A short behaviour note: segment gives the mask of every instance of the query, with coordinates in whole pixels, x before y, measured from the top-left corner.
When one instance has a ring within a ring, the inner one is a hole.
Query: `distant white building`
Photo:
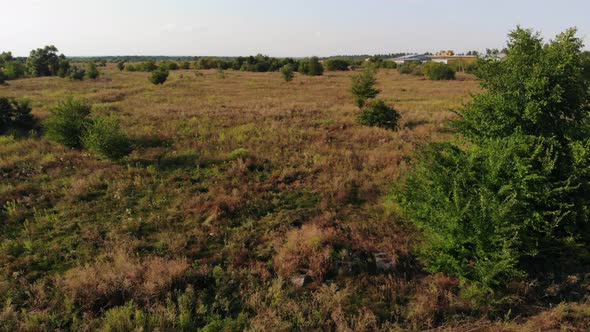
[[[431,61],[441,63],[448,64],[451,62],[455,62],[472,63],[476,61],[477,60],[477,56],[449,55],[439,55],[431,57]]]
[[[389,59],[386,60],[390,61],[394,61],[395,63],[400,65],[409,62],[417,61],[422,62],[426,62],[431,60],[431,56],[423,54],[414,54],[410,55],[407,55],[395,58]]]

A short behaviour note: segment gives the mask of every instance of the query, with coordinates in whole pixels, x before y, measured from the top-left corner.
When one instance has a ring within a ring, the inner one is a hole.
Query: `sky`
[[[356,0],[301,0],[293,1],[271,0],[6,0],[0,0],[0,51],[12,51],[15,56],[26,56],[32,49],[53,44],[63,53],[70,56],[141,55],[231,56],[261,54],[280,57],[323,56],[350,54],[375,54],[453,50],[458,53],[473,50],[483,51],[487,48],[501,48],[506,45],[506,34],[518,25],[539,31],[547,40],[569,27],[578,27],[580,36],[590,45],[590,0]]]

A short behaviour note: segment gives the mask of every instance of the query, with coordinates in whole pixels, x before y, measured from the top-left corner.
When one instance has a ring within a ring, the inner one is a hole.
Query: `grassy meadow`
[[[53,77],[14,80],[0,87],[0,95],[30,99],[34,115],[43,121],[57,102],[69,96],[86,98],[93,103],[93,115],[116,115],[132,141],[134,152],[117,162],[103,160],[83,150],[68,149],[34,134],[24,138],[0,137],[0,243],[0,319],[8,330],[123,330],[130,326],[143,326],[145,330],[263,331],[320,330],[359,331],[442,328],[457,330],[537,330],[541,327],[564,327],[572,317],[589,317],[584,305],[563,305],[547,311],[533,306],[503,321],[491,320],[455,295],[456,279],[425,273],[411,253],[418,240],[411,225],[399,218],[394,204],[385,198],[392,185],[405,175],[414,153],[424,143],[456,139],[446,125],[453,112],[480,90],[476,78],[459,72],[455,81],[432,81],[391,70],[379,70],[377,77],[382,98],[402,115],[399,131],[357,125],[350,90],[352,72],[327,72],[322,76],[296,76],[292,82],[284,82],[280,74],[225,71],[223,78],[216,70],[174,70],[162,87],[149,83],[145,72],[122,72],[109,63],[98,80],[75,81]],[[374,257],[377,253],[394,263],[391,269],[380,268]],[[306,274],[304,288],[294,285],[297,275]]]

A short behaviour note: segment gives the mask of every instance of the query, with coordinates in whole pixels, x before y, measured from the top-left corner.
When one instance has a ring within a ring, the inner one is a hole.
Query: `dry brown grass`
[[[181,279],[188,265],[185,259],[166,259],[157,257],[140,260],[131,256],[125,252],[120,250],[108,255],[104,261],[67,271],[60,282],[65,293],[74,303],[84,310],[90,310],[96,312],[133,300],[140,303],[150,303],[167,291],[173,284]]]
[[[222,80],[213,69],[197,77],[192,70],[173,71],[163,87],[149,84],[146,72],[119,72],[110,64],[96,81],[75,82],[58,78],[41,78],[12,81],[0,87],[0,95],[31,98],[34,115],[44,120],[55,103],[69,95],[88,98],[95,103],[95,113],[116,115],[136,146],[132,154],[117,164],[99,160],[81,150],[70,150],[36,137],[0,141],[0,207],[10,202],[10,214],[0,213],[6,235],[0,248],[0,290],[19,301],[2,311],[2,317],[24,320],[23,310],[63,314],[52,301],[27,302],[32,285],[46,281],[49,294],[61,294],[72,300],[76,311],[100,314],[105,309],[133,299],[140,308],[166,307],[166,294],[188,273],[188,262],[210,272],[216,265],[235,278],[229,287],[238,283],[235,293],[227,294],[216,288],[210,290],[214,309],[238,300],[250,309],[250,330],[257,330],[322,329],[346,331],[386,330],[408,322],[407,303],[414,300],[414,320],[433,321],[437,305],[450,306],[445,283],[431,292],[417,280],[407,281],[417,267],[410,259],[414,233],[395,221],[395,214],[386,214],[382,195],[402,176],[415,149],[425,142],[452,139],[452,135],[443,129],[454,110],[479,89],[473,77],[460,75],[457,81],[430,81],[384,69],[378,73],[380,96],[402,113],[401,129],[397,132],[357,125],[355,117],[357,111],[349,91],[352,72],[328,72],[323,77],[296,76],[294,81],[286,84],[279,73],[253,73],[228,71]],[[395,260],[396,270],[390,273],[364,271],[363,262],[355,275],[335,276],[335,257],[344,252],[365,262],[368,252],[385,252]],[[285,281],[300,269],[308,269],[315,282],[308,295],[299,298]],[[248,150],[247,158],[231,160],[228,155],[239,147]],[[58,287],[49,286],[54,278],[61,280]],[[209,285],[195,285],[196,291]]]

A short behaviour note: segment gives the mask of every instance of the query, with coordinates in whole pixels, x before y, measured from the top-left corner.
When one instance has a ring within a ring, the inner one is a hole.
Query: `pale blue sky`
[[[259,0],[244,1],[228,0],[0,0],[0,51],[12,50],[15,55],[27,55],[30,50],[48,44],[53,44],[68,56],[107,55],[247,55],[261,53],[273,56],[295,56],[435,51],[443,49],[452,49],[458,52],[505,46],[506,33],[518,24],[540,30],[547,39],[568,27],[576,26],[586,43],[590,45],[590,0],[366,0],[362,1],[340,0],[301,0],[297,1]]]

